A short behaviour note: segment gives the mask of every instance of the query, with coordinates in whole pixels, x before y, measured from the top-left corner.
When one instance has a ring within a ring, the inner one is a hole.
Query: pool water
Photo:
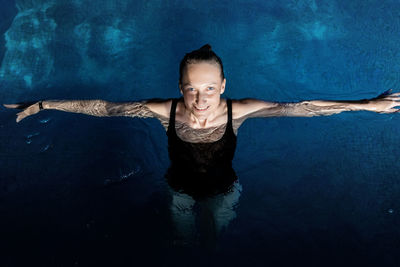
[[[0,107],[0,224],[1,266],[315,266],[399,266],[400,231],[398,161],[400,153],[397,148],[400,116],[367,112],[348,112],[326,117],[300,118],[261,118],[248,120],[239,129],[237,150],[232,164],[241,184],[233,197],[195,204],[184,196],[173,195],[164,177],[169,165],[166,131],[156,119],[112,117],[102,118],[49,110],[15,123],[16,111]],[[184,54],[209,42],[223,61],[227,78],[227,90],[223,96],[232,98],[255,97],[272,101],[292,102],[307,99],[360,99],[373,97],[398,84],[398,3],[394,1],[267,1],[225,1],[197,3],[98,0],[95,4],[89,1],[1,1],[0,28],[3,38],[0,44],[0,97],[2,104],[41,99],[105,99],[111,101],[128,101],[158,97],[178,97],[178,65]],[[180,203],[191,221],[193,235],[185,241],[176,237],[182,217],[175,218],[172,203]],[[217,235],[213,212],[219,207],[225,207],[226,222]]]

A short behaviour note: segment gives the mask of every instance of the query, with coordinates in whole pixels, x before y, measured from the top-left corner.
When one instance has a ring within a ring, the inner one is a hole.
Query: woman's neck
[[[223,108],[221,104],[212,112],[208,114],[203,116],[201,114],[200,116],[195,114],[186,108],[182,102],[182,105],[184,109],[183,115],[184,119],[184,123],[188,124],[191,128],[198,129],[208,128],[218,126],[222,124],[226,123],[226,113]]]

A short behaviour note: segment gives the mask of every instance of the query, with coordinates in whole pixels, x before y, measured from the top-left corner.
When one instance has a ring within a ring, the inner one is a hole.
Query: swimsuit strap
[[[228,115],[228,122],[227,127],[230,126],[232,126],[232,100],[228,98],[226,101],[227,101]]]
[[[177,104],[180,99],[179,98],[176,98],[172,99],[171,109],[170,114],[168,130],[172,132],[170,133],[174,133],[175,131],[175,120],[176,110]]]

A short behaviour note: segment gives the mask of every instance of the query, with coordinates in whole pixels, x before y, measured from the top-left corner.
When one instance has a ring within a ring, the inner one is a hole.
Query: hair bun
[[[210,45],[208,44],[204,45],[198,50],[201,50],[212,51],[212,49]]]

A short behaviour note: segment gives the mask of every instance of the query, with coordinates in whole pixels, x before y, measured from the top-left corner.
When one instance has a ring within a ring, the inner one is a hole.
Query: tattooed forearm
[[[69,112],[78,113],[101,117],[116,116],[141,117],[140,118],[156,117],[155,114],[146,107],[145,102],[124,102],[118,103],[110,102],[102,100],[74,100],[66,101],[50,100],[48,101],[43,101],[43,105],[44,109],[52,109]]]
[[[369,103],[367,100],[353,101],[332,101],[314,100],[312,101],[304,101],[296,103],[276,103],[276,105],[272,107],[265,108],[248,115],[248,117],[275,117],[282,116],[303,117],[322,116],[326,116],[335,114],[340,113],[344,111],[348,111],[367,110],[365,104]]]
[[[154,113],[145,105],[145,102],[133,102],[119,103],[115,103],[107,102],[106,104],[106,108],[108,116],[123,116],[134,117],[145,118],[156,117]]]

